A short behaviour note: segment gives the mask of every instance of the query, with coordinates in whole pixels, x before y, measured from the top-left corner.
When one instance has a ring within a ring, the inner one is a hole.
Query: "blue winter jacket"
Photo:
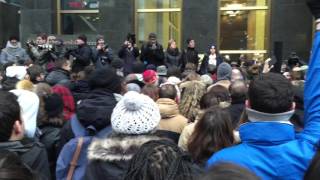
[[[214,154],[207,162],[207,167],[221,161],[234,163],[247,168],[254,172],[263,179],[303,179],[304,174],[308,167],[318,147],[320,135],[320,49],[320,32],[317,32],[315,38],[312,56],[310,62],[306,81],[304,94],[305,106],[305,129],[299,134],[295,134],[293,126],[288,124],[272,122],[259,122],[243,124],[240,128],[240,135],[242,143],[236,146],[224,149]]]

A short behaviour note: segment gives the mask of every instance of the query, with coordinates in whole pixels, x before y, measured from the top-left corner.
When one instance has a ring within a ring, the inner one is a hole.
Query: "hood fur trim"
[[[143,144],[150,141],[154,140],[158,140],[161,138],[154,136],[141,135],[139,136],[113,137],[109,137],[105,139],[96,140],[92,142],[88,149],[88,158],[91,162],[93,160],[112,161],[119,161],[123,160],[126,161],[130,160]]]

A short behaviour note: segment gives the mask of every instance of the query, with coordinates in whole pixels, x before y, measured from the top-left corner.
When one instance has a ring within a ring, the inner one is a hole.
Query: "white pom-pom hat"
[[[113,111],[111,118],[111,123],[113,131],[124,134],[143,134],[150,133],[158,127],[161,117],[159,109],[157,105],[151,98],[147,96],[133,91],[129,91],[129,92],[125,94],[123,98],[119,101]]]

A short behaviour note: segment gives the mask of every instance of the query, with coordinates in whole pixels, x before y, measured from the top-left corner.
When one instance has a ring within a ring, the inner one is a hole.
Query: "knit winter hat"
[[[232,69],[232,68],[228,63],[224,62],[222,63],[218,66],[217,75],[218,80],[229,80],[231,79]]]
[[[22,118],[24,122],[25,129],[25,133],[27,136],[28,137],[33,138],[35,134],[36,129],[37,117],[38,112],[39,108],[39,100],[38,96],[34,93],[26,90],[20,90],[12,90],[10,91],[18,97],[18,102],[21,108],[21,112]]]
[[[158,78],[157,75],[158,74],[154,71],[152,70],[146,70],[143,74],[143,79],[146,84],[152,84],[156,82]]]
[[[156,103],[152,99],[145,95],[132,91],[130,91],[124,95],[124,96],[116,106],[113,111],[111,118],[112,129],[117,133],[130,134],[142,134],[149,133],[156,129],[159,123],[161,118],[159,109]]]

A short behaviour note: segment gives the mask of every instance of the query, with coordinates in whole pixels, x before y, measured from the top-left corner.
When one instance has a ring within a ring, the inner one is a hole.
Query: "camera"
[[[52,50],[53,48],[53,46],[49,44],[44,44],[42,45],[38,45],[37,47],[41,50],[45,49]]]
[[[26,44],[28,47],[32,46],[36,46],[36,43],[34,41],[30,40],[29,39],[26,43]]]

